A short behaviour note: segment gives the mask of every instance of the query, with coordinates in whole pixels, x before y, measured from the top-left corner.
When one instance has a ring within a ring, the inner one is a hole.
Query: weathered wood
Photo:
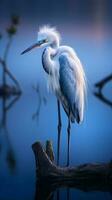
[[[56,165],[50,159],[39,142],[36,142],[36,143],[32,145],[33,150],[35,155],[36,163],[37,174],[39,182],[39,184],[43,186],[43,182],[45,188],[45,183],[42,179],[47,180],[47,185],[49,182],[50,187],[53,190],[57,188],[58,187],[68,187],[66,186],[79,188],[83,190],[96,190],[111,191],[112,189],[112,162],[108,163],[90,163],[72,167],[65,167],[63,168]]]
[[[54,156],[53,149],[52,142],[48,140],[47,142],[46,140],[46,152],[48,156],[53,163],[54,160]]]

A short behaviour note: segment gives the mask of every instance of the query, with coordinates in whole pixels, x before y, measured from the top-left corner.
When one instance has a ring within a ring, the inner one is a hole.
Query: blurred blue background
[[[112,158],[112,107],[105,104],[93,95],[95,89],[94,84],[112,73],[112,58],[111,54],[112,50],[112,28],[111,24],[112,18],[112,1],[100,0],[61,0],[53,1],[19,0],[0,0],[0,32],[4,33],[10,22],[10,15],[14,13],[20,16],[20,24],[12,44],[8,57],[8,63],[11,70],[18,80],[22,88],[23,94],[9,110],[5,111],[5,128],[2,125],[4,115],[3,104],[3,98],[0,99],[0,154],[0,199],[7,200],[13,200],[26,199],[33,200],[35,197],[35,184],[36,180],[35,173],[35,161],[31,146],[35,141],[40,140],[44,144],[47,139],[52,140],[56,159],[57,157],[57,108],[56,99],[53,94],[47,92],[46,77],[41,61],[42,49],[33,51],[21,57],[20,53],[31,44],[36,41],[38,28],[42,25],[49,24],[56,27],[62,35],[62,44],[68,45],[74,48],[82,62],[84,67],[88,82],[88,87],[87,102],[84,121],[82,125],[73,124],[71,132],[70,151],[70,165],[75,165],[90,162],[109,162]],[[60,145],[60,165],[65,167],[67,158],[67,116],[61,108],[62,120],[62,127]],[[84,192],[73,189],[70,192],[69,199],[98,199],[107,200],[112,198],[112,193],[94,192]],[[103,92],[108,99],[112,101],[112,80],[103,88]],[[7,42],[7,33],[0,42],[1,56],[3,55],[4,47]],[[60,199],[67,199],[66,189],[60,189]],[[33,86],[38,86],[38,94],[33,88]],[[0,68],[0,74],[2,74],[2,68]],[[11,97],[6,103],[13,99]],[[0,85],[2,80],[1,76],[0,77]],[[10,80],[7,81],[12,84]]]

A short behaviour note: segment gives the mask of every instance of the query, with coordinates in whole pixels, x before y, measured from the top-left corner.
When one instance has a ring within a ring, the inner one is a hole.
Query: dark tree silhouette
[[[8,66],[8,62],[7,62],[10,49],[11,45],[12,45],[13,39],[17,31],[17,28],[19,24],[19,17],[15,15],[14,15],[12,16],[11,17],[11,23],[7,29],[6,28],[7,38],[7,43],[5,47],[3,57],[0,57],[0,63],[3,70],[2,79],[2,85],[0,87],[0,95],[6,95],[4,96],[13,95],[20,94],[21,92],[20,84],[19,83],[14,75],[13,75]],[[11,79],[15,86],[9,86],[7,82],[7,76]],[[0,32],[0,40],[1,40],[3,36],[2,35]]]
[[[104,94],[103,93],[103,88],[108,82],[112,80],[112,74],[111,74],[107,76],[100,81],[95,84],[95,87],[99,90],[96,92],[94,92],[94,95],[98,98],[103,102],[111,107],[112,107],[112,101],[106,98]]]

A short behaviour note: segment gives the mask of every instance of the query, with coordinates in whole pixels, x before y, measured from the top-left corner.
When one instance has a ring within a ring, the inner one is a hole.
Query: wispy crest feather
[[[60,43],[61,39],[61,37],[59,32],[57,31],[56,27],[52,27],[49,25],[43,25],[45,26],[41,26],[39,29],[39,33],[41,34],[45,34],[43,33],[50,35],[48,34],[52,34],[56,36],[56,38],[58,38]]]

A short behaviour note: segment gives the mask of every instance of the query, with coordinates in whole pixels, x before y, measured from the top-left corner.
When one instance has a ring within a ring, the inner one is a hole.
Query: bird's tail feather
[[[67,109],[67,108],[63,102],[62,101],[62,105],[64,109],[64,110],[66,113],[68,117],[70,117],[70,119],[72,123],[75,123],[75,118],[72,112],[70,112],[70,116],[69,115],[69,109]]]
[[[80,119],[79,111],[75,104],[72,105],[74,106],[70,109],[72,110],[72,114],[76,120],[78,124],[79,123],[80,123],[81,120]]]

